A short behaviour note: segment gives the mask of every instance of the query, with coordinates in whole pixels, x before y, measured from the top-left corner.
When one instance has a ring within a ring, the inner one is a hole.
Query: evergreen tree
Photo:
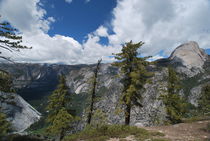
[[[130,120],[130,114],[132,105],[135,105],[142,106],[141,103],[142,97],[141,93],[144,88],[144,84],[147,82],[147,78],[151,76],[151,73],[147,72],[146,68],[149,64],[150,63],[145,60],[149,58],[147,57],[139,57],[140,55],[138,52],[139,48],[145,43],[141,42],[134,44],[131,41],[122,46],[122,53],[115,54],[115,59],[119,60],[112,65],[119,67],[121,71],[122,79],[123,86],[122,95],[120,102],[125,105],[124,113],[125,115],[125,124],[129,126]]]
[[[91,95],[90,104],[90,108],[88,112],[87,123],[90,124],[92,119],[94,107],[94,104],[96,100],[96,92],[97,84],[98,74],[100,67],[100,66],[102,59],[98,60],[97,66],[96,66],[93,77],[91,78],[92,82],[91,82],[92,84],[90,93]]]
[[[6,119],[6,115],[5,114],[1,112],[1,106],[0,109],[0,139],[8,134],[8,133],[10,129],[10,124]]]
[[[10,75],[6,72],[2,70],[0,70],[0,91],[7,92],[12,92],[15,90],[12,90],[12,79]]]
[[[201,96],[198,102],[198,108],[200,112],[204,115],[206,114],[210,114],[210,84],[209,84],[205,86],[204,86],[202,90]]]
[[[168,69],[168,79],[167,94],[163,95],[161,95],[161,98],[166,107],[166,112],[167,110],[168,117],[167,117],[170,122],[170,123],[174,124],[182,122],[181,121],[181,119],[183,115],[186,111],[186,106],[187,106],[184,100],[179,94],[179,92],[181,88],[180,82],[179,78],[176,73],[175,70],[170,67]]]
[[[5,50],[10,52],[19,51],[19,49],[29,49],[30,47],[25,46],[21,45],[22,40],[22,36],[18,36],[17,33],[17,29],[11,27],[11,25],[7,22],[1,22],[0,25],[0,49],[1,49],[0,52],[0,58],[12,61],[7,57],[2,55],[2,51],[1,50]]]
[[[59,84],[57,88],[49,98],[49,102],[47,108],[45,109],[47,109],[49,113],[47,119],[48,124],[49,122],[49,127],[47,128],[47,132],[52,135],[57,136],[59,136],[59,139],[62,140],[66,132],[66,131],[70,129],[71,121],[72,123],[74,119],[72,115],[70,114],[68,109],[70,101],[70,95],[68,92],[68,88],[66,85],[65,77],[61,75]]]

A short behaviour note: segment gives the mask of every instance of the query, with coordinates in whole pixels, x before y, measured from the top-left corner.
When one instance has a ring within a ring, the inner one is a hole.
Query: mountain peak
[[[173,63],[181,63],[181,64],[189,69],[194,68],[198,68],[202,69],[203,66],[208,57],[208,56],[204,51],[203,49],[199,48],[199,47],[198,43],[194,41],[189,41],[191,42],[185,43],[179,46],[174,50],[169,58]]]

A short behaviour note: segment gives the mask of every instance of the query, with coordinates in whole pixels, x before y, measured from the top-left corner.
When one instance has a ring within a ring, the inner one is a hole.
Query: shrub
[[[84,130],[79,133],[68,136],[64,138],[64,141],[75,141],[79,140],[92,141],[104,141],[110,138],[124,138],[130,135],[134,135],[135,137],[143,139],[147,139],[150,135],[148,131],[147,130],[136,127],[131,126],[119,125],[102,125],[104,126],[99,126],[99,128],[95,128],[90,126],[86,127]]]

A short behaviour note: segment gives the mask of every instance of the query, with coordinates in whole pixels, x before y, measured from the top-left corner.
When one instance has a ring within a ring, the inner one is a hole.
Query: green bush
[[[92,141],[104,141],[110,138],[124,138],[130,135],[134,135],[137,138],[146,139],[150,137],[150,133],[147,130],[136,127],[131,126],[119,125],[104,125],[102,126],[98,127],[100,128],[87,127],[82,131],[79,133],[68,136],[64,138],[64,141],[75,141],[79,140]]]
[[[24,136],[18,135],[12,135],[5,140],[10,141],[48,141],[45,139],[41,139],[38,137],[34,137],[27,135],[22,135]]]
[[[185,123],[190,123],[198,121],[210,120],[210,116],[208,115],[206,116],[196,116],[188,118],[183,119],[182,121]]]
[[[205,115],[210,113],[210,84],[207,85],[202,88],[202,93],[200,98],[198,102],[198,110],[199,110],[201,114]]]

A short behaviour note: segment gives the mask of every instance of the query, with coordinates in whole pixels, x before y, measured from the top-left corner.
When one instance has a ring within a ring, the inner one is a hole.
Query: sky
[[[153,56],[152,60],[169,56],[172,51],[178,46],[189,41],[196,41],[202,49],[206,49],[210,54],[210,0],[0,0],[0,21],[6,21],[10,22],[12,26],[18,29],[18,34],[23,37],[23,44],[34,48],[11,53],[3,50],[3,54],[19,62],[40,63],[51,63],[76,64],[87,64],[96,63],[101,57],[104,62],[110,62],[114,61],[113,54],[121,51],[122,44],[131,40],[134,42],[144,41],[145,43],[140,51],[142,56]]]

